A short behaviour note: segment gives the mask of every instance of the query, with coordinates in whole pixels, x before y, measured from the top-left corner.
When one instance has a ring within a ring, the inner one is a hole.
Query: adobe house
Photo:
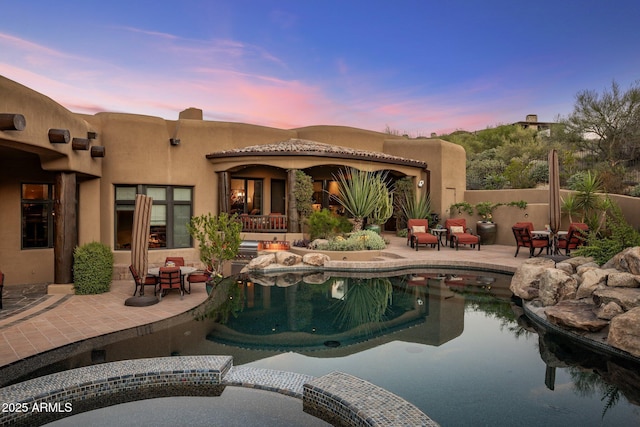
[[[5,284],[52,283],[72,283],[73,248],[92,241],[101,241],[113,249],[116,263],[125,276],[130,260],[129,242],[135,194],[141,192],[153,197],[149,263],[160,264],[167,255],[182,256],[189,262],[198,262],[198,253],[185,227],[191,216],[205,213],[236,212],[243,215],[243,238],[258,240],[292,240],[301,237],[290,195],[293,170],[299,169],[313,177],[316,206],[338,210],[325,195],[335,192],[334,175],[339,168],[352,167],[367,171],[386,170],[393,179],[411,177],[418,191],[430,191],[434,211],[442,216],[451,204],[463,199],[465,188],[465,153],[463,147],[437,139],[413,139],[342,126],[313,126],[287,130],[246,124],[203,120],[201,109],[190,108],[180,113],[178,120],[123,113],[75,114],[47,97],[0,75],[0,269],[5,275]]]

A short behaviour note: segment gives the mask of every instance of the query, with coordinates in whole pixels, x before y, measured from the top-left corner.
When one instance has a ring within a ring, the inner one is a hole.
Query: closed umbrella
[[[558,250],[557,245],[557,234],[560,227],[561,215],[560,189],[559,180],[559,170],[558,155],[556,150],[552,149],[549,154],[548,160],[549,172],[549,224],[551,231],[552,252],[555,256]]]
[[[146,276],[148,268],[148,249],[150,229],[152,202],[152,198],[142,194],[137,194],[136,196],[133,223],[131,245],[131,262],[142,282]],[[125,305],[132,306],[147,306],[157,303],[158,299],[153,295],[149,296],[144,296],[144,286],[140,286],[139,296],[129,298],[125,301]]]

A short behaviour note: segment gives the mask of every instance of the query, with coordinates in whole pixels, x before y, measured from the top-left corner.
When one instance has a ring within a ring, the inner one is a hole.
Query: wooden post
[[[103,146],[91,146],[91,151],[90,149],[91,157],[97,158],[95,157],[100,157],[100,158],[105,156],[105,147]]]
[[[219,213],[225,212],[226,213],[230,213],[230,196],[231,188],[230,183],[229,172],[223,171],[218,174],[218,183],[219,205]]]
[[[287,211],[288,213],[288,231],[293,233],[297,232],[301,232],[297,208],[297,204],[295,195],[296,179],[296,169],[290,169],[287,171],[288,189],[287,199],[288,205]]]
[[[69,130],[65,129],[49,129],[48,134],[49,141],[53,144],[58,143],[65,144],[69,143],[70,139],[70,134]]]
[[[88,150],[90,145],[90,141],[89,139],[81,138],[73,138],[72,141],[72,146],[73,150]]]
[[[73,282],[73,276],[72,272],[74,255],[74,249],[77,245],[77,228],[76,215],[77,204],[76,173],[69,173],[61,172],[56,175],[55,192],[55,203],[54,207],[55,217],[54,258],[54,282],[58,284],[67,284]]]
[[[22,114],[4,113],[0,115],[0,130],[14,130],[21,131],[25,129],[26,123],[25,117]]]

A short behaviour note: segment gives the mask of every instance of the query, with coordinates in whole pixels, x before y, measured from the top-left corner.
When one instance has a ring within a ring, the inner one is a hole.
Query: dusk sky
[[[382,1],[282,0],[94,1],[3,1],[0,19],[0,74],[46,95],[74,112],[92,114],[104,111],[151,115],[175,121],[179,112],[189,107],[202,108],[206,120],[241,122],[287,129],[312,125],[343,125],[379,131],[390,129],[413,136],[447,133],[458,129],[473,130],[524,120],[527,114],[538,114],[539,121],[553,121],[572,112],[576,93],[588,89],[602,93],[615,80],[624,90],[640,78],[640,1],[636,0],[482,0],[455,1],[409,0]]]

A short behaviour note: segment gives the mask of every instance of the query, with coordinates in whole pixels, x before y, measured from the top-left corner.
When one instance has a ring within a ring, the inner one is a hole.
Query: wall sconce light
[[[422,188],[423,187],[425,182],[423,181],[425,180],[419,180],[418,185],[417,183],[418,188]]]
[[[172,138],[170,138],[170,144],[173,146],[178,146],[180,143],[180,139]]]

